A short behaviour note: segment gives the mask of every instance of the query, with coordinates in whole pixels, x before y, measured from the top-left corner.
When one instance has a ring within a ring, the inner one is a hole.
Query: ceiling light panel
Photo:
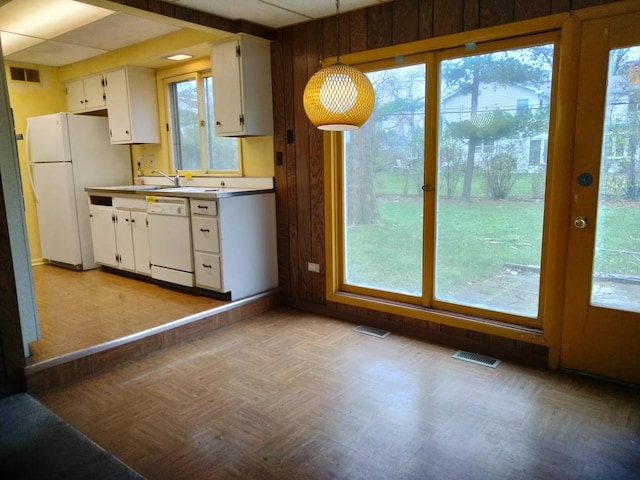
[[[11,54],[25,49],[42,42],[42,39],[21,35],[8,32],[0,31],[0,38],[2,46],[3,55],[6,57]]]
[[[112,14],[113,11],[70,0],[15,0],[2,6],[2,14],[0,18],[0,30],[43,39],[51,39],[83,25]]]

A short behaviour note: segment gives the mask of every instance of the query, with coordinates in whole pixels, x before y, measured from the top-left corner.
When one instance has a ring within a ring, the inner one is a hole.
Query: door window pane
[[[424,169],[425,68],[422,64],[366,73],[376,92],[376,105],[373,114],[362,128],[344,134],[344,231],[345,245],[343,278],[347,284],[393,292],[420,295],[422,291],[422,270],[423,214],[422,191]]]
[[[553,52],[553,45],[537,46],[444,60],[440,65],[440,118],[438,156],[438,197],[436,217],[436,242],[434,296],[435,300],[537,318],[538,312],[546,165],[546,159]]]
[[[640,312],[640,160],[639,156],[640,138],[640,47],[613,50],[610,52],[602,152],[599,185],[599,199],[596,226],[596,244],[592,280],[591,303],[597,306]]]

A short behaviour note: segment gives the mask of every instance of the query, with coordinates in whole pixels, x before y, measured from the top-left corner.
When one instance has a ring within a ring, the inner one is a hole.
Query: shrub
[[[492,157],[487,160],[483,168],[483,172],[487,187],[488,195],[492,198],[497,200],[506,199],[517,179],[517,158],[513,155],[504,151]]]

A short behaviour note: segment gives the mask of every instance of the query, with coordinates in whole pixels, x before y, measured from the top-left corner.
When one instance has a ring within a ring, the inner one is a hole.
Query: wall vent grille
[[[33,83],[40,83],[40,71],[37,69],[10,66],[10,76],[11,80],[15,81],[19,81]]]
[[[501,361],[497,359],[483,355],[462,351],[457,351],[453,356],[453,358],[493,368],[497,368]]]

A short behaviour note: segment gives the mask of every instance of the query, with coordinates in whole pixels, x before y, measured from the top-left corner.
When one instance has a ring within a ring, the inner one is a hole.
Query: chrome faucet
[[[157,173],[173,182],[176,187],[180,187],[179,181],[180,179],[179,172],[176,170],[175,178],[160,171],[154,170],[153,169],[152,173]]]

